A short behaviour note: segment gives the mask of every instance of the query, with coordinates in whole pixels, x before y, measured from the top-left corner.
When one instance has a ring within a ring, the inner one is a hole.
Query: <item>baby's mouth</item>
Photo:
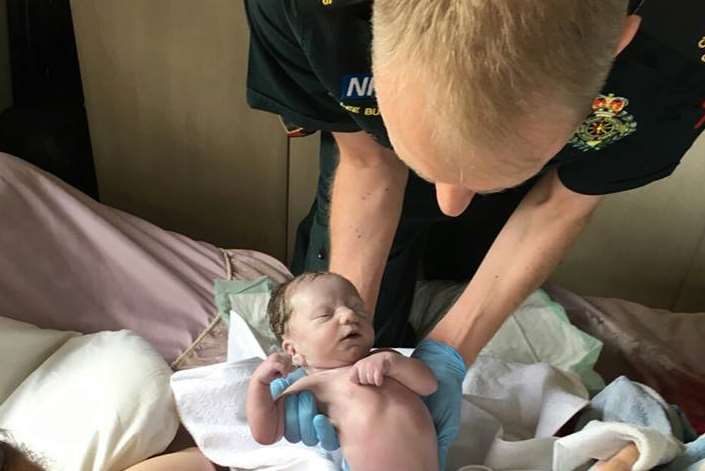
[[[359,332],[353,331],[354,332],[350,332],[344,336],[339,340],[343,341],[350,340],[355,340],[361,337],[362,336]]]

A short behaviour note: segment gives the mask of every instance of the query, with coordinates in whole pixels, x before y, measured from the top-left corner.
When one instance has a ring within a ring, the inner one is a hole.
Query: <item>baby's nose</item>
[[[358,322],[357,315],[354,310],[350,309],[346,307],[342,307],[340,314],[340,320],[342,324],[354,324]]]

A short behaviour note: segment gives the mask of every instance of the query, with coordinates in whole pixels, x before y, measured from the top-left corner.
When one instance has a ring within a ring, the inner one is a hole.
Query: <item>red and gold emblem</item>
[[[569,142],[572,146],[584,151],[598,150],[633,133],[638,128],[633,116],[626,111],[630,100],[610,94],[597,96],[593,101],[592,108],[593,112],[580,126],[574,136]]]

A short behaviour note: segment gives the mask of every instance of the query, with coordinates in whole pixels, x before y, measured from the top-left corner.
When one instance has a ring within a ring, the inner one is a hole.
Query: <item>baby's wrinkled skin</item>
[[[431,416],[419,396],[428,395],[435,391],[437,383],[431,371],[421,362],[390,351],[370,352],[374,337],[371,321],[355,288],[345,279],[336,275],[325,275],[297,285],[289,300],[293,310],[283,341],[284,353],[271,354],[255,371],[248,390],[247,409],[248,423],[255,439],[261,444],[271,444],[281,440],[284,430],[284,400],[272,400],[269,386],[272,381],[292,371],[291,357],[300,366],[305,367],[308,374],[285,391],[284,396],[309,389],[315,396],[321,411],[329,417],[339,434],[343,454],[352,471],[438,471],[437,441]]]

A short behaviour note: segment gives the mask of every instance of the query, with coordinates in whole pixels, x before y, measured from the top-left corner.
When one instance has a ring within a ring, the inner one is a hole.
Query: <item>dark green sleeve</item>
[[[678,166],[682,158],[705,128],[705,42],[705,2],[685,2],[678,6],[671,3],[648,0],[639,13],[643,15],[642,29],[629,47],[619,55],[603,91],[603,95],[612,95],[628,100],[628,104],[621,113],[593,114],[581,128],[585,133],[601,123],[621,131],[597,146],[578,134],[564,151],[567,155],[559,169],[559,175],[563,184],[574,191],[585,194],[605,194],[633,189],[670,175]],[[701,154],[692,158],[703,158]]]
[[[287,0],[244,0],[250,29],[249,65],[247,84],[247,103],[253,108],[279,114],[287,124],[312,131],[317,130],[347,132],[356,131],[361,129],[324,86],[313,71],[301,43],[295,3]]]

